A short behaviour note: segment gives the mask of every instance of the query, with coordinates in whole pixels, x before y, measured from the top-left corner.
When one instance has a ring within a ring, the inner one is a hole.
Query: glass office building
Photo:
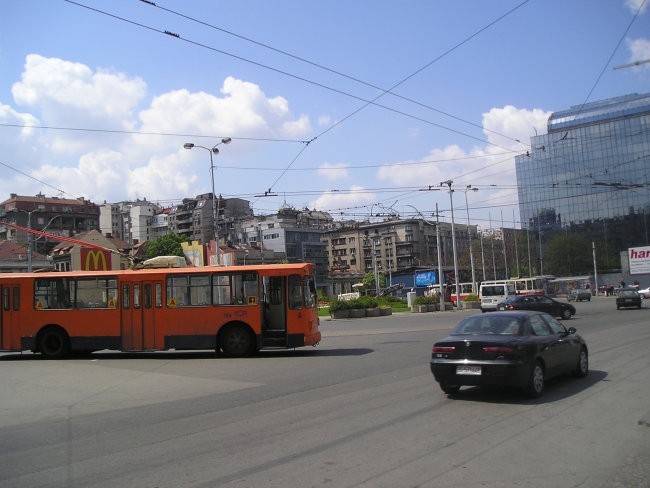
[[[532,137],[529,153],[515,157],[520,211],[522,227],[548,234],[559,231],[578,231],[590,240],[602,242],[609,246],[609,252],[615,253],[633,246],[648,245],[648,229],[650,214],[650,94],[633,94],[572,107],[568,110],[553,113],[548,121],[547,134]]]

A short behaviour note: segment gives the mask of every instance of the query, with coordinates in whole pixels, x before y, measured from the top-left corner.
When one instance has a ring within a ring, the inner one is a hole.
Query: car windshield
[[[634,297],[637,295],[637,291],[635,290],[621,290],[618,296],[623,297]]]
[[[518,301],[520,299],[521,295],[510,295],[504,299],[503,302],[507,302],[509,303]]]
[[[520,335],[521,331],[521,322],[518,317],[494,316],[481,315],[468,318],[459,323],[455,328],[451,335],[495,334],[504,335]]]

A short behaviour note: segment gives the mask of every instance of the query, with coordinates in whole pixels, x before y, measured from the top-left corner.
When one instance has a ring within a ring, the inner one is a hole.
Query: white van
[[[479,291],[481,312],[492,311],[496,311],[497,307],[497,304],[506,299],[510,295],[516,294],[515,286],[513,282],[509,281],[489,281],[481,283]]]

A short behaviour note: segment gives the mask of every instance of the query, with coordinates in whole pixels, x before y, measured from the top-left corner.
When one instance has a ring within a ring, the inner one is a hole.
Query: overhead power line
[[[396,93],[392,90],[470,40],[482,32],[520,8],[531,0],[526,0],[516,6],[490,23],[448,50],[392,87],[387,89],[332,68],[270,45],[251,38],[182,13],[162,6],[149,0],[140,0],[141,2],[185,19],[256,45],[320,69],[382,92],[378,98],[387,94],[430,110],[453,119],[516,142],[521,143],[520,141],[467,120],[413,99]]]
[[[344,96],[363,102],[364,106],[340,120],[332,126],[314,137],[308,142],[312,142],[361,110],[370,104],[392,112],[447,131],[497,147],[507,150],[509,149],[487,140],[431,121],[388,106],[376,103],[377,99],[403,83],[462,45],[519,7],[531,0],[526,0],[506,14],[473,34],[463,41],[436,58],[372,100],[367,99],[284,70],[267,65],[190,39],[176,33],[171,37],[195,46],[203,48],[283,75]],[[170,36],[170,31],[156,28],[71,0],[63,0],[68,3],[150,31]],[[526,145],[517,140],[513,141]],[[502,135],[503,137],[508,138],[508,136]],[[149,4],[151,2],[143,2]]]

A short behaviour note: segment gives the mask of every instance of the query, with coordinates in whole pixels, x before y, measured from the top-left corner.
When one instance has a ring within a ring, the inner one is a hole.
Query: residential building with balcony
[[[352,284],[360,282],[367,273],[374,272],[375,265],[380,272],[389,277],[389,284],[401,282],[413,287],[413,276],[416,271],[427,269],[436,270],[438,266],[438,238],[440,242],[441,266],[446,270],[453,267],[453,252],[451,224],[446,222],[433,223],[418,219],[404,219],[394,218],[376,223],[351,223],[324,233],[322,237],[328,252],[329,295],[333,296],[354,291]],[[469,262],[469,229],[474,239],[476,238],[476,227],[456,224],[455,228],[458,256],[467,256],[463,261]],[[470,268],[463,266],[463,271]]]
[[[144,242],[151,239],[153,234],[152,229],[155,215],[159,214],[162,210],[158,205],[144,200],[137,200],[110,204],[106,203],[100,206],[100,230],[105,236],[112,237],[122,240],[132,245]]]
[[[83,198],[75,199],[67,199],[56,197],[47,197],[41,193],[35,196],[26,196],[11,194],[9,198],[0,204],[0,219],[19,226],[66,237],[71,237],[78,233],[99,228],[99,220],[100,210],[98,206]],[[0,225],[0,240],[10,240],[26,247],[30,239],[28,232],[18,230],[9,226]],[[32,235],[33,251],[46,255],[59,242],[49,238]]]
[[[252,216],[242,221],[241,235],[238,240],[240,244],[262,250],[265,260],[269,250],[275,255],[275,259],[283,259],[289,262],[310,262],[314,264],[317,282],[322,285],[327,279],[328,270],[326,245],[321,239],[322,235],[335,224],[332,218],[327,212],[316,211],[307,209],[298,210],[288,207],[283,207],[275,214],[263,216]]]

